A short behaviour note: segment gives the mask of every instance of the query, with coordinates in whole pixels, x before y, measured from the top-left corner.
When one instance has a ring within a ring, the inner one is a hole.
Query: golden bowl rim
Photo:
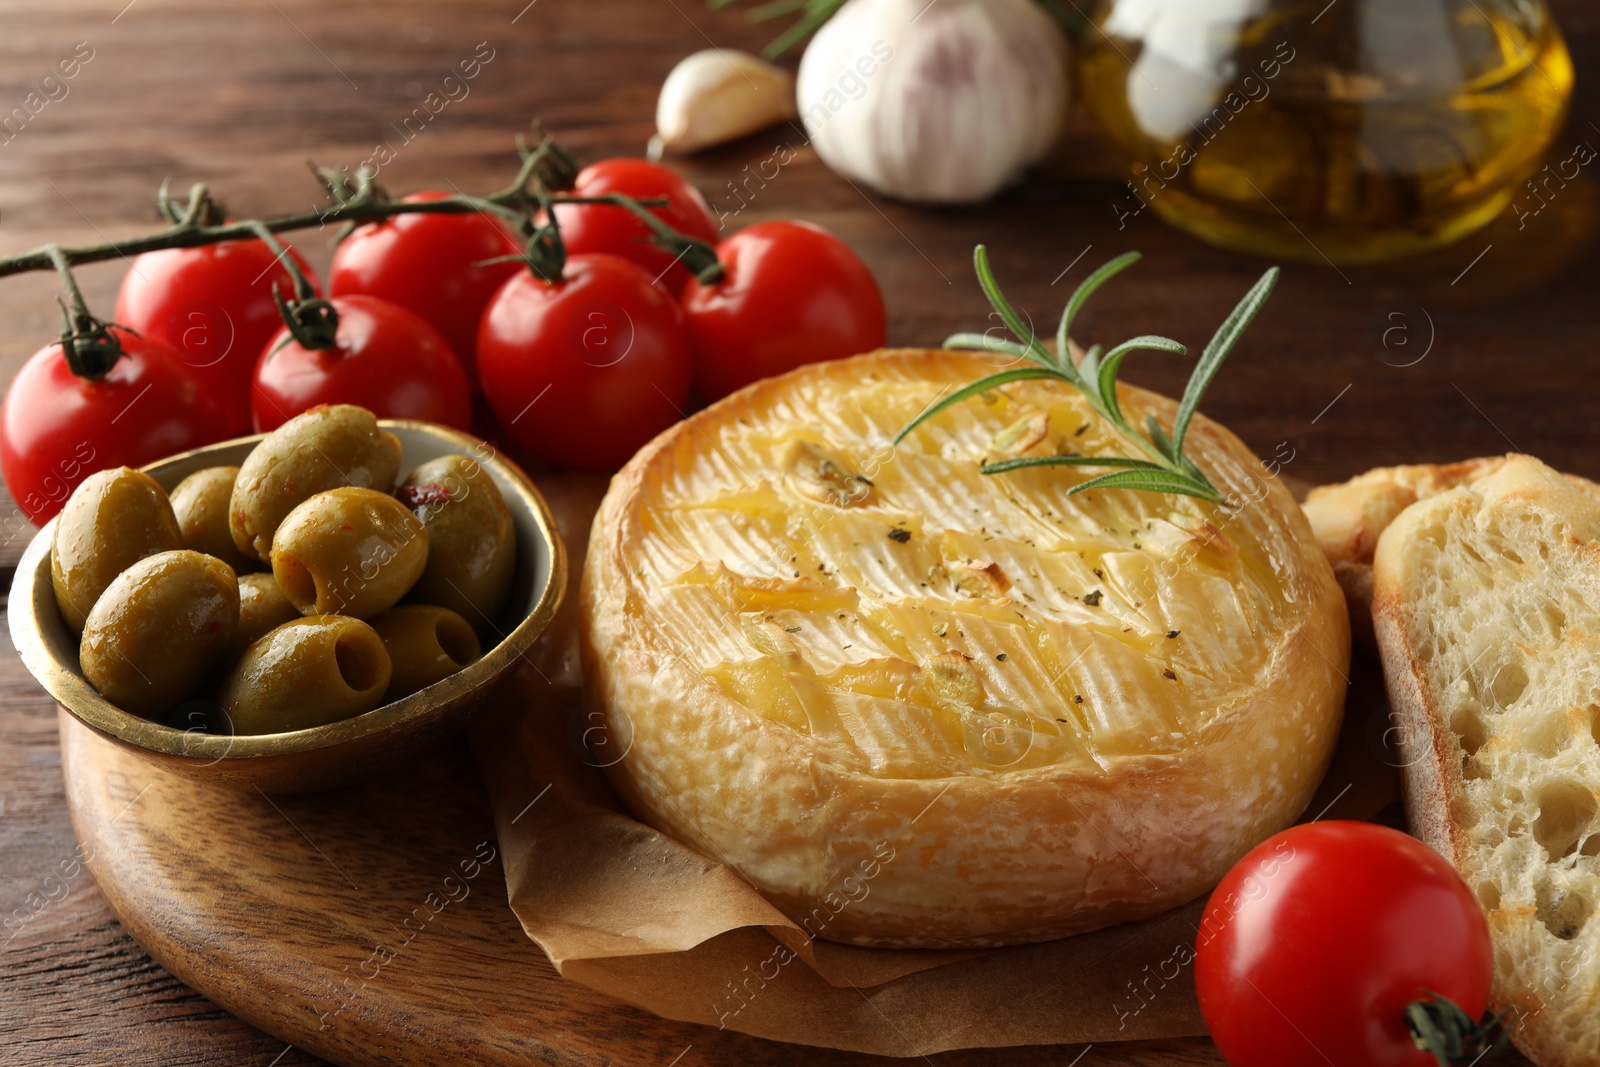
[[[377,424],[388,431],[403,430],[441,439],[488,465],[497,467],[531,517],[550,557],[546,582],[531,610],[501,641],[462,671],[411,695],[349,719],[294,731],[255,735],[225,735],[179,729],[122,710],[104,698],[80,675],[77,663],[66,664],[52,653],[34,608],[52,546],[57,517],[52,517],[30,542],[17,566],[8,601],[12,642],[26,668],[63,709],[94,731],[155,755],[207,764],[298,755],[349,744],[432,718],[436,711],[459,703],[465,694],[493,684],[516,659],[524,657],[555,617],[567,588],[567,563],[564,546],[547,503],[525,471],[488,442],[454,428],[418,420],[380,419]],[[147,473],[243,444],[259,444],[267,433],[240,436],[168,456],[138,469]]]

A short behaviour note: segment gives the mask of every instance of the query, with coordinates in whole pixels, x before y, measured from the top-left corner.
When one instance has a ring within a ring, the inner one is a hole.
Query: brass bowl
[[[304,792],[338,785],[396,765],[429,749],[465,725],[488,692],[527,652],[553,619],[566,586],[566,562],[562,544],[544,499],[522,471],[479,439],[438,425],[404,420],[379,420],[402,443],[402,473],[430,459],[453,453],[471,454],[496,483],[513,518],[519,558],[511,596],[500,621],[503,638],[466,669],[408,697],[347,720],[296,731],[266,735],[230,736],[175,728],[122,710],[105,699],[84,679],[79,666],[79,641],[61,621],[51,583],[50,556],[56,522],[53,518],[31,541],[16,571],[9,602],[11,637],[25,666],[64,709],[94,731],[164,767],[193,778],[280,793]],[[238,464],[264,435],[254,435],[180,454],[142,468],[170,491],[184,476],[207,467]]]

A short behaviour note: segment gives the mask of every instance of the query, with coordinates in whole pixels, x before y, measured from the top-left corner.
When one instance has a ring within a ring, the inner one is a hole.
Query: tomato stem
[[[108,372],[122,354],[121,345],[111,331],[111,324],[95,318],[90,312],[71,270],[68,255],[59,245],[49,245],[44,251],[62,279],[67,293],[67,300],[58,299],[63,315],[63,327],[60,340],[68,366],[75,375],[90,380],[98,380]]]
[[[539,187],[550,192],[564,192],[574,188],[581,168],[577,160],[558,145],[535,123],[541,134],[539,145],[531,149],[527,146],[526,139],[519,134],[516,140],[518,152],[523,165],[518,181],[518,187],[525,187],[530,180],[536,180]]]
[[[171,178],[164,179],[158,192],[157,203],[159,214],[174,226],[215,226],[225,222],[225,212],[212,198],[207,187],[203,184],[198,183],[191,187],[189,203],[180,211],[170,198],[169,193]]]
[[[1510,1027],[1515,1018],[1515,1009],[1511,1008],[1497,1016],[1485,1015],[1483,1020],[1475,1020],[1450,999],[1424,988],[1422,997],[1409,1003],[1405,1011],[1407,1025],[1416,1047],[1433,1055],[1439,1067],[1474,1064],[1495,1057],[1509,1045]]]
[[[339,320],[337,310],[331,302],[318,296],[301,268],[289,251],[260,220],[249,220],[260,240],[273,252],[275,260],[283,265],[291,277],[294,293],[292,301],[285,299],[276,280],[272,283],[272,295],[292,339],[308,350],[326,350],[335,347]],[[287,337],[277,348],[289,342]]]
[[[721,281],[726,273],[713,246],[678,232],[645,207],[644,203],[622,194],[613,194],[611,200],[631,212],[652,231],[652,240],[670,252],[703,284],[712,284]]]
[[[561,280],[566,262],[566,247],[561,235],[551,196],[541,194],[542,217],[544,221],[536,227],[526,246],[525,258],[532,271],[545,282],[553,284]]]
[[[690,241],[643,209],[668,203],[663,199],[636,201],[616,193],[603,196],[568,196],[579,170],[576,160],[540,130],[538,143],[531,147],[520,134],[516,143],[521,165],[511,185],[485,196],[462,194],[422,201],[392,201],[365,166],[352,175],[335,169],[311,167],[333,204],[325,208],[277,218],[228,221],[204,184],[194,184],[181,208],[169,196],[170,180],[163,182],[157,197],[158,210],[169,225],[156,232],[115,243],[67,247],[55,243],[0,259],[0,277],[40,270],[57,270],[66,288],[61,343],[72,372],[90,380],[104,376],[123,352],[109,324],[92,316],[72,274],[72,267],[163,250],[196,248],[238,240],[261,239],[279,255],[294,282],[295,298],[287,301],[274,285],[274,296],[295,340],[310,348],[331,348],[338,321],[331,304],[317,297],[303,273],[273,235],[343,223],[340,239],[357,225],[409,214],[484,214],[500,218],[528,240],[527,252],[514,258],[525,260],[542,279],[559,280],[566,255],[551,208],[558,204],[612,204],[642,213],[659,241]],[[709,265],[696,249],[684,258],[696,272],[721,270],[709,245],[692,242],[710,254]],[[542,209],[547,223],[535,224],[534,215]]]

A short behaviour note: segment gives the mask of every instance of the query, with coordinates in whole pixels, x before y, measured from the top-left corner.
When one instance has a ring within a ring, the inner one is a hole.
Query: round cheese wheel
[[[1075,391],[1052,382],[1022,382],[945,410],[893,446],[894,433],[937,399],[996,368],[978,357],[942,351],[890,351],[802,368],[730,396],[657,437],[615,479],[594,524],[583,585],[582,649],[587,701],[604,716],[609,776],[642,819],[733,867],[815,937],[872,946],[988,946],[1051,938],[1154,914],[1204,894],[1247,849],[1288,824],[1304,809],[1327,767],[1339,728],[1349,659],[1349,621],[1333,575],[1292,496],[1235,436],[1200,416],[1185,449],[1230,503],[1126,490],[1067,491],[1104,470],[1059,466],[982,475],[984,460],[1052,454],[1138,455]],[[1170,430],[1175,403],[1127,385],[1118,394],[1132,424],[1154,415]]]

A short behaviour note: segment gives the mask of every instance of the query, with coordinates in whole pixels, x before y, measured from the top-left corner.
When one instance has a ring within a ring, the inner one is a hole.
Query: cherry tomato
[[[257,357],[282,324],[272,295],[274,282],[287,298],[294,294],[290,274],[262,240],[249,239],[190,249],[173,249],[144,253],[135,259],[119,291],[113,320],[144,336],[165,341],[183,362],[195,370],[224,404],[233,434],[247,433],[250,425],[250,387]],[[290,247],[291,254],[315,287],[318,283],[303,259]]]
[[[778,221],[751,226],[722,241],[716,248],[726,276],[710,285],[691,278],[681,297],[693,355],[696,387],[709,399],[716,399],[762,378],[782,373],[804,364],[846,357],[883,347],[886,339],[886,315],[882,296],[870,271],[848,245],[823,228],[803,221]]]
[[[471,421],[470,391],[465,373],[439,332],[411,311],[372,296],[347,296],[330,298],[339,318],[334,348],[310,351],[291,339],[275,352],[273,348],[290,335],[286,327],[268,342],[257,368],[252,395],[253,421],[258,432],[271,430],[315,405],[335,403],[357,404],[384,418],[416,419],[469,430]]]
[[[649,210],[683,235],[713,244],[717,239],[718,225],[705,199],[694,186],[669,168],[642,159],[619,158],[605,160],[582,169],[570,195],[595,196],[616,192],[638,199],[665,198],[668,203]],[[690,276],[686,268],[675,264],[675,255],[652,241],[649,228],[625,208],[603,204],[595,205],[558,205],[554,211],[568,254],[607,253],[631,260],[646,270],[651,279],[659,279],[674,294],[680,293]]]
[[[487,398],[508,434],[539,458],[561,466],[597,470],[615,470],[655,435],[679,420],[690,388],[690,363],[679,306],[639,265],[609,254],[570,256],[562,281],[550,285],[525,270],[506,283],[486,310],[479,337],[479,371]]]
[[[1422,843],[1395,830],[1369,823],[1333,821],[1296,826],[1257,846],[1230,871],[1210,898],[1196,943],[1195,978],[1202,1014],[1218,1047],[1232,1067],[1282,1067],[1298,1064],[1344,1067],[1434,1067],[1436,1059],[1413,1044],[1404,1015],[1407,1005],[1430,991],[1450,999],[1475,1021],[1484,1013],[1494,967],[1489,930],[1479,902],[1449,863]]]
[[[329,273],[329,292],[334,296],[364,294],[378,297],[410,310],[431,324],[443,336],[472,381],[474,377],[477,331],[483,310],[498,288],[523,266],[515,262],[475,266],[488,259],[521,253],[521,243],[502,223],[485,213],[465,214],[407,214],[357,228],[338,247]],[[440,200],[450,195],[442,192],[424,192],[405,197],[405,202]]]
[[[90,381],[72,373],[59,342],[46,346],[29,359],[8,388],[0,415],[0,468],[10,493],[31,520],[41,525],[57,512],[80,481],[96,471],[123,465],[136,467],[226,438],[231,431],[226,411],[195,370],[184,363],[163,342],[112,329],[124,352],[101,379]]]

